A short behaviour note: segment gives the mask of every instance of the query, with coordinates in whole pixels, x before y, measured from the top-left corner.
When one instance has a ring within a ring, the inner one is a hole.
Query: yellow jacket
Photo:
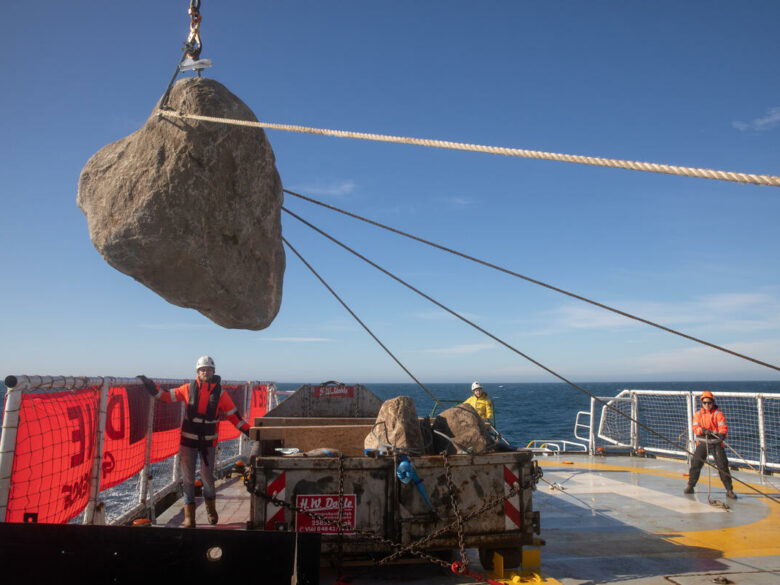
[[[483,390],[479,399],[474,394],[464,402],[472,406],[482,418],[492,423],[493,419],[493,406],[492,401],[488,398],[487,393]]]

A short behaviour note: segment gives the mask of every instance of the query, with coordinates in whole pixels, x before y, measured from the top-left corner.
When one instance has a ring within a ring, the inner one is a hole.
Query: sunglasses
[[[713,404],[713,401],[711,400],[706,400],[702,401],[702,404]]]

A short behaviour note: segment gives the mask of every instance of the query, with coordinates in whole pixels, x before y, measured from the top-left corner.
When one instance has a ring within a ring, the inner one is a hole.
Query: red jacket
[[[248,423],[240,418],[238,411],[228,393],[222,390],[219,376],[214,376],[210,382],[202,383],[198,380],[188,383],[167,391],[159,390],[157,398],[165,402],[183,402],[187,403],[181,431],[181,443],[186,446],[199,448],[203,444],[216,446],[218,439],[218,424],[221,419],[227,419],[241,431],[245,433],[250,429]]]
[[[704,430],[708,430],[721,435],[724,439],[728,432],[728,428],[725,417],[718,407],[715,406],[709,411],[703,408],[694,414],[693,421],[693,429],[694,435],[698,436],[703,434]]]

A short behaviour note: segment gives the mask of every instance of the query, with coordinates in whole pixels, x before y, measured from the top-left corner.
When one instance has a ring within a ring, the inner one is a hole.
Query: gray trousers
[[[203,486],[203,496],[207,499],[215,499],[215,493],[214,467],[215,459],[215,447],[211,446],[206,448],[208,462],[204,462],[199,449],[180,445],[180,462],[183,482],[184,500],[185,504],[195,504],[195,489],[194,484],[196,465],[197,460],[200,456],[201,463],[200,468],[200,476]]]

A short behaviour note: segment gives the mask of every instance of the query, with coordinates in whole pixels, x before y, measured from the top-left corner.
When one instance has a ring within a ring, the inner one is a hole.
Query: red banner
[[[143,467],[145,459],[148,413],[152,397],[140,386],[112,387],[109,391],[104,439],[100,490],[104,490],[114,486],[137,474]]]
[[[98,418],[99,388],[93,387],[65,392],[28,393],[22,396],[6,522],[66,523],[83,510],[88,500],[90,476],[96,443]],[[107,402],[100,489],[104,490],[117,485],[136,474],[143,468],[146,450],[149,407],[153,400],[140,384],[110,388]],[[178,453],[183,404],[154,401],[154,415],[151,454],[151,462],[161,461]],[[267,407],[267,387],[263,385],[253,386],[248,417],[244,414],[243,386],[225,386],[244,420],[253,425],[255,418],[265,415]],[[237,438],[240,432],[228,421],[221,421],[219,426],[220,442]],[[174,386],[169,384],[160,386],[165,391]]]
[[[252,388],[250,407],[248,418],[246,420],[250,426],[255,426],[255,419],[262,417],[267,413],[268,399],[268,389],[267,385],[257,385]]]
[[[155,404],[155,410],[152,441],[151,458],[152,463],[162,461],[178,453],[180,442],[180,429],[183,416],[184,404],[179,402],[167,403],[157,400]],[[172,384],[160,385],[158,386],[165,391],[176,386]]]
[[[6,521],[17,522],[66,523],[84,509],[89,495],[89,482],[95,443],[99,390],[93,387],[69,392],[25,394],[22,399]]]
[[[243,385],[240,387],[223,385],[223,389],[228,391],[231,398],[238,409],[238,413],[241,418],[249,423],[250,426],[254,426],[254,418],[264,416],[266,412],[267,396],[267,388],[265,385],[253,386],[252,391],[249,413],[248,417],[244,411]],[[222,420],[219,424],[218,431],[219,435],[218,440],[220,442],[231,440],[236,438],[240,435],[240,431],[228,420]]]
[[[227,392],[234,404],[238,410],[237,415],[243,418],[244,403],[243,400],[243,386],[239,387],[235,386],[229,386],[222,384],[223,392]],[[221,442],[231,440],[237,438],[240,432],[229,420],[221,420],[218,425],[218,441]]]

